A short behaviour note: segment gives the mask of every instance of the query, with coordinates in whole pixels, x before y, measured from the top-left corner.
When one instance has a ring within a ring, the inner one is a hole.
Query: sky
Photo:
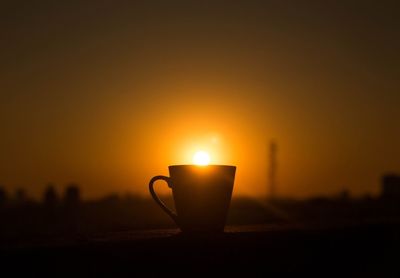
[[[0,10],[0,184],[10,191],[23,186],[32,196],[39,196],[48,182],[54,182],[60,190],[69,182],[79,182],[84,197],[94,198],[110,192],[130,192],[148,196],[148,179],[157,174],[168,175],[168,164],[190,164],[192,155],[201,149],[209,152],[212,164],[228,164],[237,166],[234,194],[263,198],[267,196],[268,144],[273,139],[277,144],[277,194],[283,197],[303,198],[318,195],[332,195],[346,189],[356,196],[379,193],[381,175],[388,172],[400,172],[400,54],[400,8],[396,1],[161,1],[3,1]]]

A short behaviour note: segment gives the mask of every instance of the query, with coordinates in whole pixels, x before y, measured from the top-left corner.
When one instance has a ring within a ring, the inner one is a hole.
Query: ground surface
[[[274,278],[278,274],[310,274],[322,277],[400,277],[400,224],[376,223],[362,225],[324,228],[293,226],[243,226],[227,227],[226,233],[218,236],[190,236],[182,234],[177,229],[123,232],[117,233],[93,235],[89,237],[76,236],[50,239],[46,238],[17,241],[11,245],[2,247],[1,254],[2,273],[12,274],[3,277],[15,277],[21,273],[26,277],[60,276],[75,277],[146,277],[166,275],[205,276],[216,275],[227,276],[262,276],[272,273]]]

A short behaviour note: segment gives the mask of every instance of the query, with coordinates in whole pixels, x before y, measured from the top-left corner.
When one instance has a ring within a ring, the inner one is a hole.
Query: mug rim
[[[174,165],[169,165],[168,168],[186,167],[197,167],[201,168],[210,167],[215,167],[232,168],[236,168],[236,166],[232,165],[214,164],[203,165],[189,164],[176,164]]]

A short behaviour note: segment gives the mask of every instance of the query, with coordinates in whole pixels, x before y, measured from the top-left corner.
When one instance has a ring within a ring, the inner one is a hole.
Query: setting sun
[[[193,159],[193,163],[197,165],[203,166],[208,165],[210,161],[210,157],[208,153],[204,151],[198,151],[194,154]]]

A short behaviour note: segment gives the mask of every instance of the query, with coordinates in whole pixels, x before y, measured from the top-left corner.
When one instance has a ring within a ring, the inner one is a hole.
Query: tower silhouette
[[[277,161],[277,144],[272,139],[269,144],[269,150],[268,159],[269,163],[268,168],[269,166],[268,173],[268,185],[269,199],[275,199],[276,197],[276,181]]]

